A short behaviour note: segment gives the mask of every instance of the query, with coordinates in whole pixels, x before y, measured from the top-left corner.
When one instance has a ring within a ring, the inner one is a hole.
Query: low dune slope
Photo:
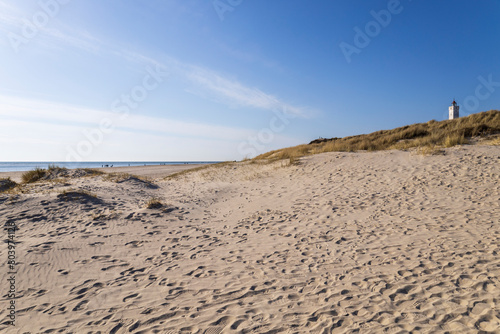
[[[370,153],[329,153],[303,158],[298,165],[287,166],[282,162],[265,165],[241,163],[206,169],[155,183],[157,187],[131,179],[116,183],[99,176],[36,185],[19,195],[0,195],[0,213],[4,221],[15,221],[18,226],[18,312],[15,330],[3,322],[0,331],[50,333],[393,333],[417,332],[429,333],[498,332],[500,315],[500,146],[465,146],[447,149],[445,155],[423,156],[397,151]],[[146,210],[144,204],[154,196],[164,206]],[[6,318],[6,296],[2,294],[0,318]],[[6,258],[6,245],[1,244],[0,256]],[[6,282],[7,272],[1,269],[0,280]]]

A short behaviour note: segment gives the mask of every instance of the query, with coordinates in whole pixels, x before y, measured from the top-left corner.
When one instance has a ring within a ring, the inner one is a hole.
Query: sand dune
[[[421,156],[407,152],[391,151],[372,153],[329,153],[303,158],[299,165],[289,166],[282,162],[265,165],[239,163],[200,171],[167,181],[157,179],[153,184],[132,179],[118,183],[104,180],[102,176],[69,179],[64,182],[35,184],[20,195],[0,194],[0,213],[5,222],[15,221],[19,229],[16,233],[18,269],[16,280],[18,291],[16,327],[0,323],[0,331],[19,333],[298,333],[429,333],[500,332],[500,146],[464,146],[447,149],[444,156]],[[161,209],[145,209],[144,204],[153,196],[165,203]],[[0,319],[7,319],[7,296],[3,293],[0,302]],[[0,271],[0,281],[7,282],[7,269]],[[6,246],[0,245],[0,256],[6,259]]]

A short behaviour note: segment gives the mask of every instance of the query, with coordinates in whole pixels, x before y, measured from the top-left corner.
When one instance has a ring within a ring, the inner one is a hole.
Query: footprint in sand
[[[84,300],[82,301],[75,306],[72,310],[73,312],[78,311],[84,309],[84,308],[89,302],[88,300]]]
[[[139,294],[138,293],[134,293],[134,294],[129,295],[124,298],[123,297],[123,302],[126,302],[131,299],[137,299],[135,298],[139,296]]]

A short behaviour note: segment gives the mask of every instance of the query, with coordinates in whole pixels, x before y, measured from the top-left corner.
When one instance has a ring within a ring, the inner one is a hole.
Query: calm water
[[[112,162],[106,161],[108,162],[0,162],[0,172],[22,171],[26,171],[31,170],[37,167],[42,168],[48,168],[49,165],[55,165],[61,167],[65,167],[70,169],[81,168],[99,168],[105,165],[116,167],[135,166],[153,165],[157,165],[188,164],[198,164],[215,163],[213,162],[139,162],[135,161],[125,162]]]

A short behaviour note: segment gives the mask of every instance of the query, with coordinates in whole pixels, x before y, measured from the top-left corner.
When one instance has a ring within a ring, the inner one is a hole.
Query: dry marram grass
[[[17,183],[10,179],[10,177],[8,178],[4,178],[0,179],[0,193],[10,190],[16,187],[17,185]]]
[[[424,156],[433,155],[444,155],[445,153],[445,152],[441,147],[437,146],[422,146],[424,147],[419,147],[417,150],[417,154],[424,155]]]
[[[178,179],[178,178],[192,173],[204,170],[211,168],[217,168],[229,165],[235,162],[220,162],[222,163],[210,164],[190,169],[184,170],[183,171],[172,174],[165,177],[164,180],[173,180]]]
[[[424,147],[449,147],[468,143],[470,137],[487,136],[500,133],[500,111],[496,110],[479,113],[453,120],[438,121],[432,120],[428,122],[410,125],[390,130],[383,130],[367,134],[348,137],[316,140],[311,143],[268,152],[258,156],[253,160],[276,160],[297,158],[308,155],[327,152],[333,152],[375,151],[393,149],[407,150],[405,149]]]
[[[105,173],[99,170],[91,168],[80,168],[82,169],[77,169],[77,173],[79,171],[86,176],[96,176],[105,174]]]
[[[23,183],[31,183],[36,182],[43,178],[46,174],[48,172],[44,169],[38,167],[34,169],[26,172],[22,174],[21,178]]]
[[[83,200],[90,199],[97,199],[97,195],[91,192],[84,189],[73,189],[69,188],[71,189],[66,189],[61,191],[58,196],[58,198],[67,201]]]
[[[119,183],[131,178],[134,177],[139,178],[135,176],[127,173],[109,173],[103,176],[103,180],[113,182]]]
[[[164,205],[161,201],[160,199],[153,197],[146,202],[145,207],[148,209],[159,209],[163,207]]]

